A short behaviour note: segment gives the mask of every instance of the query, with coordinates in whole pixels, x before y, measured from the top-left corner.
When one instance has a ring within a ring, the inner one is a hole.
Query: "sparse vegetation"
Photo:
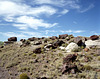
[[[2,68],[6,68],[4,69],[10,73],[7,74],[14,75],[14,76],[15,79],[19,79],[19,78],[16,77],[20,77],[20,79],[24,79],[29,79],[30,76],[30,79],[40,78],[44,76],[49,78],[52,79],[61,79],[65,78],[72,79],[89,79],[87,78],[93,79],[96,72],[97,72],[97,79],[99,79],[99,77],[100,57],[98,53],[97,48],[93,49],[91,49],[87,52],[83,51],[84,47],[80,46],[79,45],[79,49],[75,50],[74,50],[71,52],[66,52],[66,49],[62,50],[58,47],[60,47],[58,44],[57,48],[49,48],[45,49],[44,46],[48,45],[51,41],[53,43],[57,41],[57,39],[53,40],[49,39],[50,38],[46,38],[41,40],[43,42],[45,40],[49,41],[40,45],[34,45],[33,42],[35,41],[31,41],[27,40],[22,44],[28,44],[28,45],[24,47],[24,46],[21,47],[17,44],[15,43],[4,46],[4,48],[0,48],[0,67]],[[62,70],[63,64],[64,63],[68,60],[62,60],[68,55],[70,54],[75,54],[77,57],[75,61],[73,62],[69,60],[71,62],[68,66],[70,67],[70,65],[75,67],[80,71],[75,73],[74,71],[73,70],[71,71],[67,73],[62,74]],[[73,41],[73,37],[70,37],[70,40],[66,42],[66,40],[67,39],[58,39],[64,41],[65,43],[60,46],[67,47],[67,43],[69,43],[71,41]],[[40,49],[41,53],[32,52],[39,47],[42,49]],[[27,73],[27,74],[21,74],[20,76],[20,73]],[[11,78],[11,77],[12,76],[8,77]],[[73,73],[74,73],[75,74],[71,74]],[[28,76],[27,75],[28,73]]]

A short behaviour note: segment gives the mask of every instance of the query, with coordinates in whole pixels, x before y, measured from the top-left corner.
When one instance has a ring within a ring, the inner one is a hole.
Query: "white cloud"
[[[59,7],[64,7],[64,6],[72,8],[79,8],[80,6],[76,3],[80,1],[76,0],[34,0],[33,2],[36,4],[48,4],[53,5]]]
[[[54,26],[58,24],[57,23],[53,23],[53,24],[45,22],[43,19],[38,19],[40,15],[45,14],[43,15],[50,16],[56,13],[57,11],[58,10],[50,6],[46,6],[46,5],[44,6],[32,7],[28,5],[20,3],[16,3],[9,0],[7,1],[0,1],[0,16],[4,16],[3,20],[7,21],[8,22],[13,22],[13,26],[14,26],[20,29],[25,29],[23,30],[30,28],[34,29],[38,29],[38,27],[40,27],[49,28]],[[15,1],[17,0],[13,0]]]
[[[47,37],[49,36],[44,36],[42,33],[36,32],[23,31],[19,31],[19,32],[14,33],[16,32],[0,32],[0,35],[2,35],[7,38],[12,37],[17,37],[19,39],[26,39],[32,37]]]
[[[9,32],[5,32],[7,33],[0,32],[0,34],[8,37],[15,37],[15,36],[19,38],[26,38],[27,36],[23,34],[19,33]]]
[[[82,10],[79,10],[80,13],[83,13],[89,10],[94,7],[94,4],[89,5],[87,8],[86,8]]]
[[[38,16],[42,14],[48,15],[52,15],[56,13],[58,11],[56,9],[50,6],[44,6],[34,7],[34,8],[30,6],[25,4],[20,4],[22,3],[18,4],[10,1],[0,1],[0,15],[5,16],[5,15],[8,16],[14,16],[23,15],[27,15]]]
[[[60,30],[61,33],[81,33],[85,31],[82,30]]]
[[[65,14],[69,12],[69,10],[65,9],[61,12],[61,14]]]
[[[25,29],[29,28],[36,29],[37,31],[38,27],[40,27],[49,28],[57,25],[57,23],[53,23],[53,24],[48,23],[41,19],[37,19],[32,17],[26,16],[22,16],[17,18],[16,17],[15,22],[20,24],[14,24],[12,25],[20,29]]]

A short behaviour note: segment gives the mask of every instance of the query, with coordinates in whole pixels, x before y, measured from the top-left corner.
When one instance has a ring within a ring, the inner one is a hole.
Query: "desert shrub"
[[[99,75],[97,79],[100,79],[100,77]]]
[[[91,70],[92,68],[90,65],[86,64],[85,66],[84,64],[84,69],[87,70]]]
[[[58,53],[58,56],[62,57],[64,55],[62,53]]]
[[[87,76],[83,73],[77,75],[79,76],[77,77],[81,78],[85,78]]]
[[[16,62],[11,62],[7,63],[6,68],[10,68],[14,66],[18,65],[18,61],[14,61]]]
[[[52,50],[52,47],[50,47],[50,50]]]
[[[32,55],[32,57],[36,58],[34,57],[38,56],[34,53]]]
[[[62,51],[67,51],[64,49],[62,49]]]
[[[61,45],[64,47],[67,47],[68,44],[66,43]]]
[[[4,42],[0,41],[0,44],[1,46],[4,45]]]
[[[26,75],[28,74],[23,73],[21,74],[20,75],[20,79],[31,79]]]
[[[98,56],[98,60],[100,61],[100,56]]]
[[[88,55],[86,56],[89,61],[91,61],[93,59],[91,55]]]
[[[79,49],[73,49],[72,52],[80,52],[81,50],[81,48],[77,48]]]

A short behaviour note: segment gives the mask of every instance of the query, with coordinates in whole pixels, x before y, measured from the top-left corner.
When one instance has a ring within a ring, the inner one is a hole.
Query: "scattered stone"
[[[32,52],[38,54],[42,52],[41,49],[41,47],[37,48]]]
[[[23,43],[27,40],[24,39],[19,40]]]
[[[64,39],[69,35],[67,34],[62,34],[64,35],[59,35],[59,39]]]
[[[4,41],[4,45],[7,45],[15,43],[12,41]]]
[[[7,39],[9,40],[7,41],[17,41],[17,37],[11,37]]]
[[[64,58],[63,59],[63,64],[68,63],[74,62],[76,60],[77,56],[77,54],[70,54]]]
[[[33,41],[37,39],[34,37],[31,38],[28,38],[29,41]]]
[[[33,44],[35,45],[39,45],[42,44],[42,41],[37,41]]]
[[[85,41],[86,48],[94,48],[97,47],[95,48],[100,48],[100,40],[89,40]]]
[[[62,50],[66,48],[61,46],[59,48]]]
[[[44,48],[48,50],[50,50],[48,48],[56,49],[55,48],[57,47],[55,47],[51,44],[49,44],[44,47]]]
[[[0,48],[4,48],[4,46],[0,46]]]
[[[85,48],[84,51],[87,52],[89,51],[89,48]]]
[[[62,74],[66,73],[70,73],[75,74],[76,72],[80,72],[77,67],[77,65],[73,64],[64,64],[62,70]]]
[[[74,43],[75,43],[79,46],[81,46],[83,42],[82,41],[81,37],[75,37],[74,39]]]
[[[59,37],[53,36],[49,38],[53,40],[58,39],[58,38]]]
[[[78,50],[79,47],[78,46],[76,43],[71,42],[65,49],[66,50],[68,51],[66,52],[72,52],[74,50]]]
[[[96,40],[100,37],[96,35],[93,35],[89,37],[91,38],[89,39],[94,40]]]
[[[61,40],[57,40],[57,41],[53,43],[54,47],[57,47],[62,45],[63,44],[65,43]]]

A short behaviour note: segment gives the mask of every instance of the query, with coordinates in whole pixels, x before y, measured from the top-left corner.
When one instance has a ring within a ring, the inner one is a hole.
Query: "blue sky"
[[[100,0],[0,0],[0,41],[6,41],[7,39],[7,38],[15,36],[18,37],[18,40],[22,38],[36,37],[40,37],[57,36],[60,34],[72,34],[75,36],[90,36],[94,34],[99,35],[100,35],[100,10],[99,6]]]

